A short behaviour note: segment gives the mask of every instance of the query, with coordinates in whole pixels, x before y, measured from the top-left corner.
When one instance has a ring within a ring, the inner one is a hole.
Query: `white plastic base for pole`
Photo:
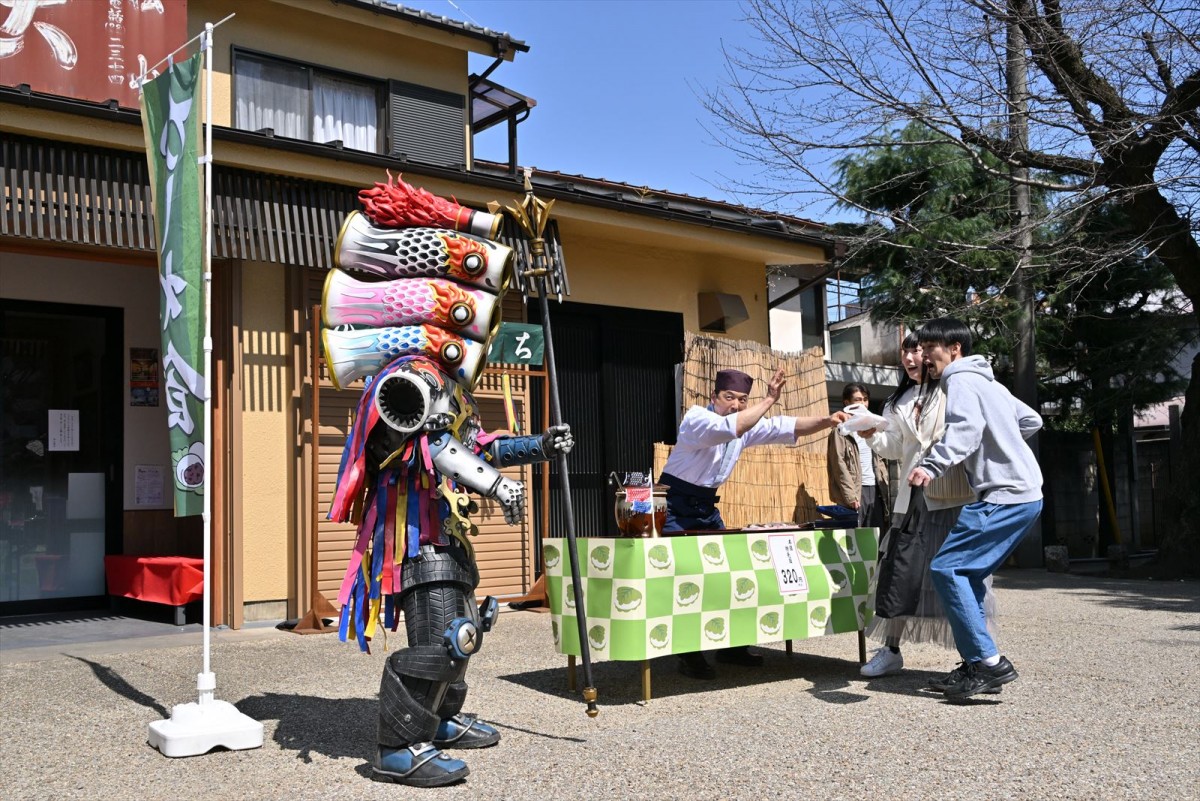
[[[183,757],[205,754],[218,746],[233,750],[243,750],[262,747],[264,739],[263,724],[241,713],[233,704],[214,699],[215,673],[198,673],[199,701],[173,706],[171,718],[150,723],[148,742],[166,757]]]

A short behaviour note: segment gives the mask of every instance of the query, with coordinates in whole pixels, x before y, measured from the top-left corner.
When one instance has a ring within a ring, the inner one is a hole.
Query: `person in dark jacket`
[[[885,532],[890,516],[890,497],[887,468],[883,458],[873,452],[865,439],[857,433],[843,434],[835,427],[829,434],[827,457],[830,494],[834,503],[857,510],[859,527],[873,527]],[[842,393],[843,404],[848,407],[855,404],[868,405],[870,400],[869,390],[861,383],[848,383]]]

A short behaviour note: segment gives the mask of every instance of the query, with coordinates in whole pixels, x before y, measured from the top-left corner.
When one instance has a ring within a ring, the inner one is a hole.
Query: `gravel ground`
[[[774,645],[760,670],[721,665],[717,681],[701,682],[678,676],[671,658],[653,661],[653,701],[642,703],[637,664],[605,662],[594,666],[602,713],[589,720],[579,699],[565,690],[565,659],[552,651],[549,614],[505,612],[470,667],[468,708],[498,725],[505,737],[497,748],[465,753],[472,775],[460,786],[423,791],[368,781],[383,644],[370,657],[328,635],[306,637],[273,631],[217,633],[211,654],[218,695],[266,725],[263,749],[166,759],[146,743],[147,723],[170,714],[171,705],[195,700],[201,647],[143,640],[6,653],[0,669],[0,797],[7,799],[386,799],[422,797],[520,799],[683,798],[689,799],[844,798],[1169,799],[1200,798],[1200,709],[1196,681],[1200,659],[1200,584],[1126,581],[1015,570],[997,577],[1002,646],[1022,675],[999,696],[965,706],[950,705],[921,689],[927,679],[952,667],[957,657],[932,645],[905,648],[906,670],[892,677],[867,681],[858,675],[856,638],[847,635],[797,642],[792,657]]]

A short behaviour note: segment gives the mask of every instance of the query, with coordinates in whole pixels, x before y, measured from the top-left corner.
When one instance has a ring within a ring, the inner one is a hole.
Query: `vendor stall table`
[[[707,534],[654,538],[581,538],[577,539],[591,658],[642,662],[643,699],[650,699],[649,660],[658,656],[772,642],[797,640],[829,634],[859,632],[859,661],[865,661],[864,629],[873,617],[873,595],[878,547],[878,529],[809,530],[765,528]],[[544,547],[547,591],[555,649],[568,657],[568,680],[573,686],[575,657],[581,655],[570,569],[563,541],[548,539]],[[790,558],[797,570],[789,574],[782,563]]]
[[[189,603],[203,598],[203,562],[202,558],[171,556],[144,556],[110,555],[105,557],[105,570],[108,595],[167,605],[174,607],[176,625],[184,625],[184,607]]]

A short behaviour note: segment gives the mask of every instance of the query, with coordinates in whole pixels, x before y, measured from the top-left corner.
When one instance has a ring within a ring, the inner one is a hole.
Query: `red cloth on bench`
[[[203,562],[202,558],[167,556],[141,556],[111,555],[105,557],[105,569],[108,594],[176,606],[180,606],[203,598]]]

